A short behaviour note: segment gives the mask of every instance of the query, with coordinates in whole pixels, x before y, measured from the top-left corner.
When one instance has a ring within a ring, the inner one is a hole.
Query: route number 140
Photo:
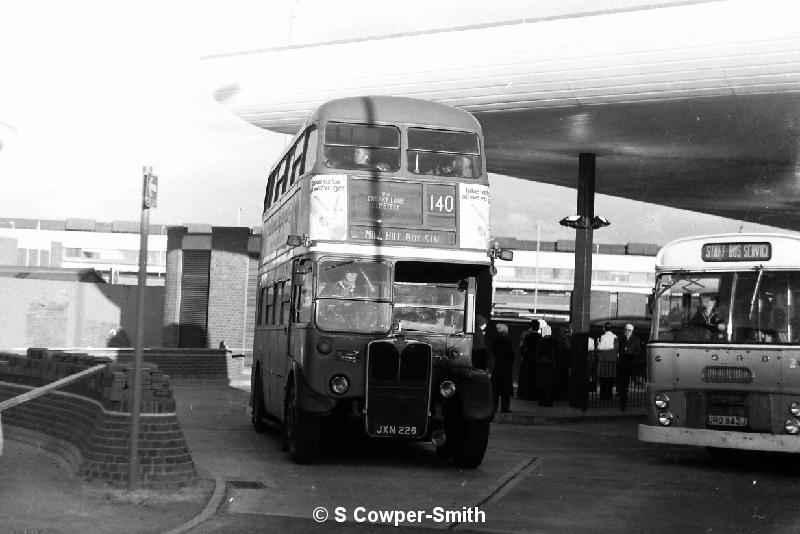
[[[450,195],[429,195],[430,206],[429,210],[432,212],[445,213],[452,213],[454,209],[454,196]]]

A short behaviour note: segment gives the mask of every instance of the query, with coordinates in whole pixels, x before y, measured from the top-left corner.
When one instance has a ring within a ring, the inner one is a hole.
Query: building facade
[[[256,288],[260,239],[259,230],[239,227],[213,227],[206,225],[188,225],[168,228],[165,285],[163,347],[205,347],[216,348],[222,345],[237,353],[249,353],[252,348],[256,303]]]
[[[94,269],[110,284],[137,284],[140,240],[138,221],[118,221],[106,222],[84,219],[49,220],[16,218],[0,218],[0,265],[26,267],[53,267],[57,268]],[[163,285],[166,268],[167,227],[162,225],[149,225],[147,269],[149,285]]]
[[[554,323],[568,323],[570,315],[571,298],[574,281],[574,241],[568,240],[538,242],[499,237],[498,246],[514,250],[514,259],[510,262],[496,262],[497,272],[493,282],[494,289],[492,318],[509,322],[528,322],[535,317]],[[598,319],[632,316],[647,316],[647,297],[651,293],[654,282],[655,256],[659,249],[658,245],[642,243],[595,244],[592,259],[591,318]]]

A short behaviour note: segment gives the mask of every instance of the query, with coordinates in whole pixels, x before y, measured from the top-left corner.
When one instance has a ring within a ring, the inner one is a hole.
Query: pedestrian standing
[[[597,374],[600,387],[599,399],[603,400],[612,400],[613,385],[617,374],[617,358],[619,351],[618,337],[611,330],[612,326],[609,321],[603,324],[604,332],[598,340],[596,350],[598,363]]]
[[[510,413],[510,399],[513,394],[513,372],[512,374],[514,356],[512,344],[508,336],[508,327],[504,324],[500,323],[495,326],[497,335],[492,338],[491,343],[492,352],[494,357],[494,366],[492,370],[491,379],[495,411],[499,408],[501,413]]]
[[[553,330],[553,337],[556,341],[556,362],[555,366],[556,376],[556,385],[555,389],[554,400],[559,401],[567,399],[569,395],[570,381],[570,369],[572,353],[571,338],[572,333],[570,327],[568,326]]]
[[[621,411],[626,409],[629,385],[631,378],[634,364],[639,361],[642,354],[642,347],[641,342],[638,337],[634,334],[634,326],[629,323],[624,326],[623,336],[619,342],[618,381],[618,395]]]
[[[556,341],[550,333],[549,328],[543,325],[537,351],[535,358],[535,369],[536,391],[540,406],[552,406],[555,392],[556,380],[556,368],[557,346]]]
[[[540,332],[541,324],[539,320],[533,319],[530,323],[529,327],[523,334],[521,338],[520,345],[521,362],[518,379],[517,397],[526,400],[532,400],[536,398],[536,369],[535,360],[541,336]]]

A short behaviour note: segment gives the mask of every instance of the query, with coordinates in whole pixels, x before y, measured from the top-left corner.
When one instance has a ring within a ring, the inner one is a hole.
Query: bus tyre
[[[284,431],[284,442],[292,460],[299,464],[307,464],[314,463],[319,455],[322,425],[320,417],[315,416],[304,413],[298,409],[296,399],[296,389],[290,385],[285,406]]]
[[[265,416],[266,412],[264,403],[263,388],[260,369],[256,372],[252,394],[252,402],[253,406],[252,411],[252,424],[257,432],[264,432],[267,428],[265,421]]]
[[[464,422],[460,438],[454,446],[452,451],[454,462],[457,466],[468,468],[476,468],[481,464],[487,447],[490,427],[490,423],[486,421],[484,422]]]

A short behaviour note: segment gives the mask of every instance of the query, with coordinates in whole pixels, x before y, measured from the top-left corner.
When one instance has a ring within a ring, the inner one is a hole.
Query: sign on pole
[[[154,174],[151,167],[144,167],[144,179],[143,202],[143,209],[153,208],[157,207],[158,176]]]

